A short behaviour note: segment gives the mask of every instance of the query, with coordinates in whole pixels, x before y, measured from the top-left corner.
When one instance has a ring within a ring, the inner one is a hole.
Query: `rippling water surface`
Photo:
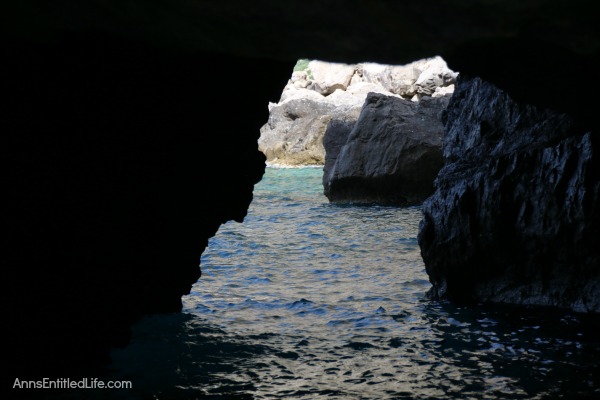
[[[402,208],[330,205],[322,194],[321,168],[285,169],[268,168],[265,177],[255,190],[255,197],[244,224],[231,222],[222,226],[201,258],[203,277],[183,299],[184,313],[146,318],[135,327],[131,346],[113,352],[112,377],[132,380],[134,389],[112,394],[125,397],[172,399],[386,399],[455,398],[459,399],[600,398],[598,324],[579,315],[541,311],[519,312],[509,308],[461,308],[424,299],[429,286],[416,238],[421,215],[420,208]]]

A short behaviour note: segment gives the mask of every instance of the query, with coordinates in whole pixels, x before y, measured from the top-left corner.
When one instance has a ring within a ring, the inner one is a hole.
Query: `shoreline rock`
[[[600,312],[600,260],[598,254],[600,187],[597,138],[564,115],[516,103],[504,92],[478,78],[459,78],[457,89],[448,106],[445,119],[444,166],[436,180],[436,193],[423,204],[423,217],[418,238],[426,268],[433,286],[429,294],[431,298],[452,300],[461,303],[486,302],[559,307],[580,312]]]
[[[305,70],[296,70],[282,92],[279,103],[269,103],[269,120],[261,129],[259,141],[259,150],[265,154],[268,162],[291,165],[324,165],[326,158],[323,140],[328,123],[334,119],[343,121],[356,122],[368,93],[379,93],[417,102],[426,97],[442,97],[452,93],[457,74],[449,69],[441,56],[416,61],[406,65],[387,65],[372,63],[350,64],[332,63],[315,60],[298,63]]]
[[[357,122],[351,126],[347,121],[340,121],[330,124],[324,139],[326,154],[323,182],[325,194],[331,202],[352,202],[386,204],[404,206],[419,204],[433,193],[433,181],[443,164],[442,155],[442,141],[444,129],[441,120],[441,114],[448,102],[450,96],[438,98],[428,97],[417,103],[395,97],[374,93],[369,93]]]

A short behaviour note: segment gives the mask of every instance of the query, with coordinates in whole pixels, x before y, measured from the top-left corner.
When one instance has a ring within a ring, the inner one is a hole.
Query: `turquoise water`
[[[201,399],[492,399],[587,398],[600,397],[598,324],[579,315],[538,310],[526,312],[508,308],[460,308],[424,298],[429,285],[416,239],[421,209],[329,204],[322,193],[321,168],[283,169],[267,168],[264,179],[256,186],[254,199],[244,224],[231,222],[222,226],[201,258],[202,278],[183,299],[184,313],[149,317],[135,326],[131,346],[114,352],[109,374],[112,379],[130,379],[134,389],[110,393],[113,398]]]

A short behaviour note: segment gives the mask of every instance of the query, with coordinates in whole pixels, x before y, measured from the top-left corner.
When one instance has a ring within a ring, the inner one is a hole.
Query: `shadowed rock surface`
[[[85,364],[97,365],[107,359],[110,346],[127,343],[130,323],[144,313],[180,310],[180,298],[199,277],[198,259],[209,238],[223,221],[244,218],[254,182],[261,178],[265,159],[257,150],[258,131],[267,119],[267,102],[276,101],[296,60],[303,57],[348,63],[363,62],[402,64],[440,54],[453,71],[480,76],[509,92],[516,100],[566,113],[596,134],[598,106],[584,97],[571,77],[593,77],[597,74],[599,45],[594,1],[450,1],[440,4],[421,1],[255,1],[250,8],[246,1],[211,2],[198,0],[58,1],[25,0],[5,3],[0,18],[0,46],[3,56],[2,95],[5,105],[2,122],[3,197],[6,201],[2,224],[8,236],[2,262],[3,325],[7,335],[3,360],[9,385],[15,376],[61,376],[61,366],[77,371]],[[585,93],[598,93],[598,79],[585,80]]]
[[[597,138],[566,115],[515,103],[506,93],[479,79],[459,78],[457,89],[448,106],[445,121],[447,132],[444,142],[445,165],[436,180],[436,193],[423,204],[424,218],[420,226],[419,241],[428,274],[433,285],[429,295],[435,298],[446,298],[461,302],[481,301],[533,305],[554,306],[584,312],[600,312],[599,208],[600,182]]]
[[[331,120],[327,127],[326,131],[323,138],[323,145],[327,152],[327,156],[325,158],[325,162],[323,170],[323,186],[325,191],[329,183],[335,163],[336,164],[338,156],[342,148],[346,143],[351,132],[355,125],[355,121]]]
[[[225,70],[244,61],[236,57],[219,54],[170,53],[137,42],[83,35],[70,37],[52,45],[10,49],[5,64],[13,72],[5,82],[4,96],[10,95],[2,128],[6,134],[2,152],[6,164],[3,197],[10,205],[2,220],[9,233],[5,243],[10,251],[3,254],[3,314],[11,345],[2,361],[18,376],[61,374],[73,366],[106,362],[110,346],[127,344],[130,324],[145,313],[180,311],[181,298],[200,277],[199,258],[209,239],[226,220],[243,221],[252,198],[253,185],[263,177],[265,157],[256,147],[260,127],[268,117],[266,104],[237,90],[236,81],[207,79],[215,70]],[[292,64],[257,59],[245,70],[250,73],[268,73],[272,80],[267,83],[253,80],[245,86],[264,101],[277,99]],[[223,164],[215,149],[227,149],[228,162]],[[214,104],[235,103],[235,119],[230,111]]]
[[[359,118],[349,133],[336,126],[327,130],[325,140],[326,162],[323,181],[325,194],[331,202],[349,202],[403,205],[417,205],[433,193],[433,181],[443,164],[441,148],[444,129],[441,120],[442,112],[448,102],[448,97],[431,98],[427,96],[417,103],[391,96],[370,93],[366,99]],[[338,145],[347,134],[346,142],[338,149]],[[337,135],[341,137],[327,137]]]

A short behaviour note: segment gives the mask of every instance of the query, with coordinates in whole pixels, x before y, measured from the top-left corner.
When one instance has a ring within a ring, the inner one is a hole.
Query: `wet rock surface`
[[[445,113],[444,166],[436,180],[436,193],[423,204],[423,216],[418,239],[432,285],[430,296],[464,302],[476,301],[561,307],[583,312],[600,312],[599,203],[600,189],[597,137],[565,115],[516,103],[507,94],[481,79],[462,77]]]

